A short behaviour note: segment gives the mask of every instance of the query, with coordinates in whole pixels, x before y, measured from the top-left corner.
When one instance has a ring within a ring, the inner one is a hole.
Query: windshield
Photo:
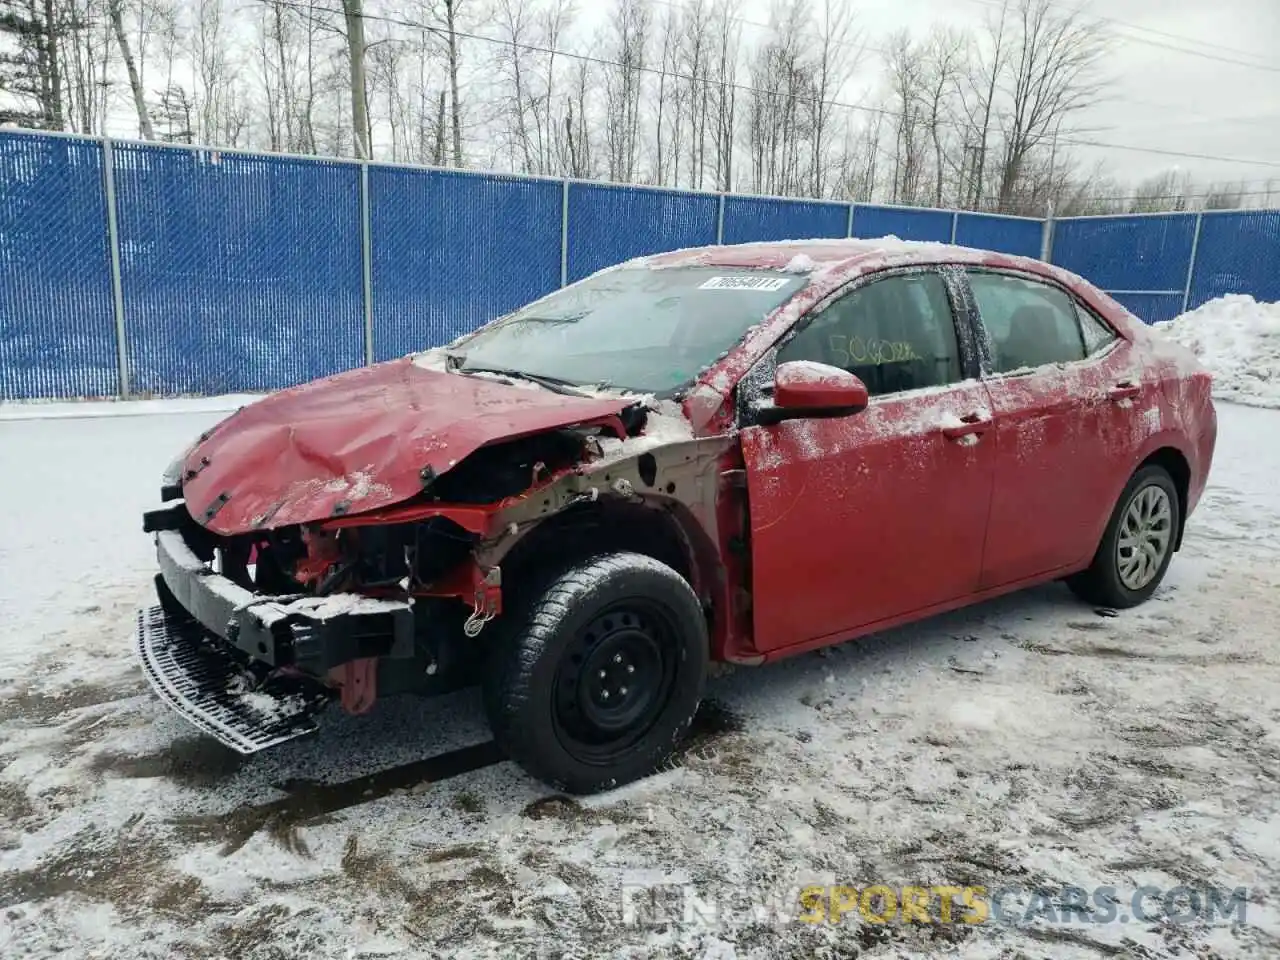
[[[547,296],[458,342],[452,354],[456,370],[502,372],[571,385],[600,385],[645,393],[668,394],[687,384],[740,340],[750,328],[806,285],[808,277],[777,272],[719,267],[633,268],[613,270]]]

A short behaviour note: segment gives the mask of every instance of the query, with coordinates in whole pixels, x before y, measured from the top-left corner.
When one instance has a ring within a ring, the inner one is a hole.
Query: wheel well
[[[1186,520],[1191,472],[1189,463],[1180,451],[1172,447],[1163,447],[1153,453],[1145,459],[1138,469],[1151,465],[1158,465],[1165,469],[1172,479],[1179,498],[1179,512],[1180,522],[1175,543],[1175,550],[1180,549]]]
[[[537,571],[563,567],[577,560],[605,552],[624,550],[647,555],[673,568],[687,581],[694,583],[693,561],[688,540],[679,522],[671,512],[651,504],[619,501],[604,501],[571,508],[545,521],[516,544],[502,560],[504,586],[515,587]]]

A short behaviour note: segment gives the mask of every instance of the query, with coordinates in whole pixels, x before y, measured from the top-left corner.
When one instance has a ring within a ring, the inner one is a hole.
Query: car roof
[[[1040,261],[1013,255],[943,243],[905,240],[890,236],[873,239],[818,239],[759,242],[691,248],[640,258],[649,267],[702,266],[781,270],[807,274],[840,267],[877,267],[916,263],[960,263],[1012,267],[1048,275],[1055,275],[1058,270]]]
[[[1129,314],[1125,307],[1078,275],[1059,266],[1025,256],[935,242],[903,240],[893,236],[870,239],[835,239],[827,238],[776,241],[698,247],[641,257],[626,264],[654,268],[701,266],[747,269],[770,269],[811,276],[819,297],[856,277],[889,268],[913,265],[954,264],[1020,271],[1053,280],[1072,291],[1131,338],[1141,335],[1143,322]]]

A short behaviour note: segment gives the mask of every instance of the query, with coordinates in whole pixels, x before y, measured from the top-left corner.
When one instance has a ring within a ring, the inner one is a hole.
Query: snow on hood
[[[1213,376],[1213,393],[1219,398],[1261,407],[1280,408],[1280,303],[1256,302],[1252,296],[1232,294],[1210,301],[1195,310],[1154,326],[1156,333],[1189,349]]]

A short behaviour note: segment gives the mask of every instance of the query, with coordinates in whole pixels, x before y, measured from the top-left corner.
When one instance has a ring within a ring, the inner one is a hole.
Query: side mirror
[[[835,366],[807,361],[792,361],[779,364],[776,368],[772,404],[757,409],[757,418],[761,424],[777,423],[787,419],[819,417],[839,417],[859,413],[867,407],[869,400],[867,387],[856,375]]]

